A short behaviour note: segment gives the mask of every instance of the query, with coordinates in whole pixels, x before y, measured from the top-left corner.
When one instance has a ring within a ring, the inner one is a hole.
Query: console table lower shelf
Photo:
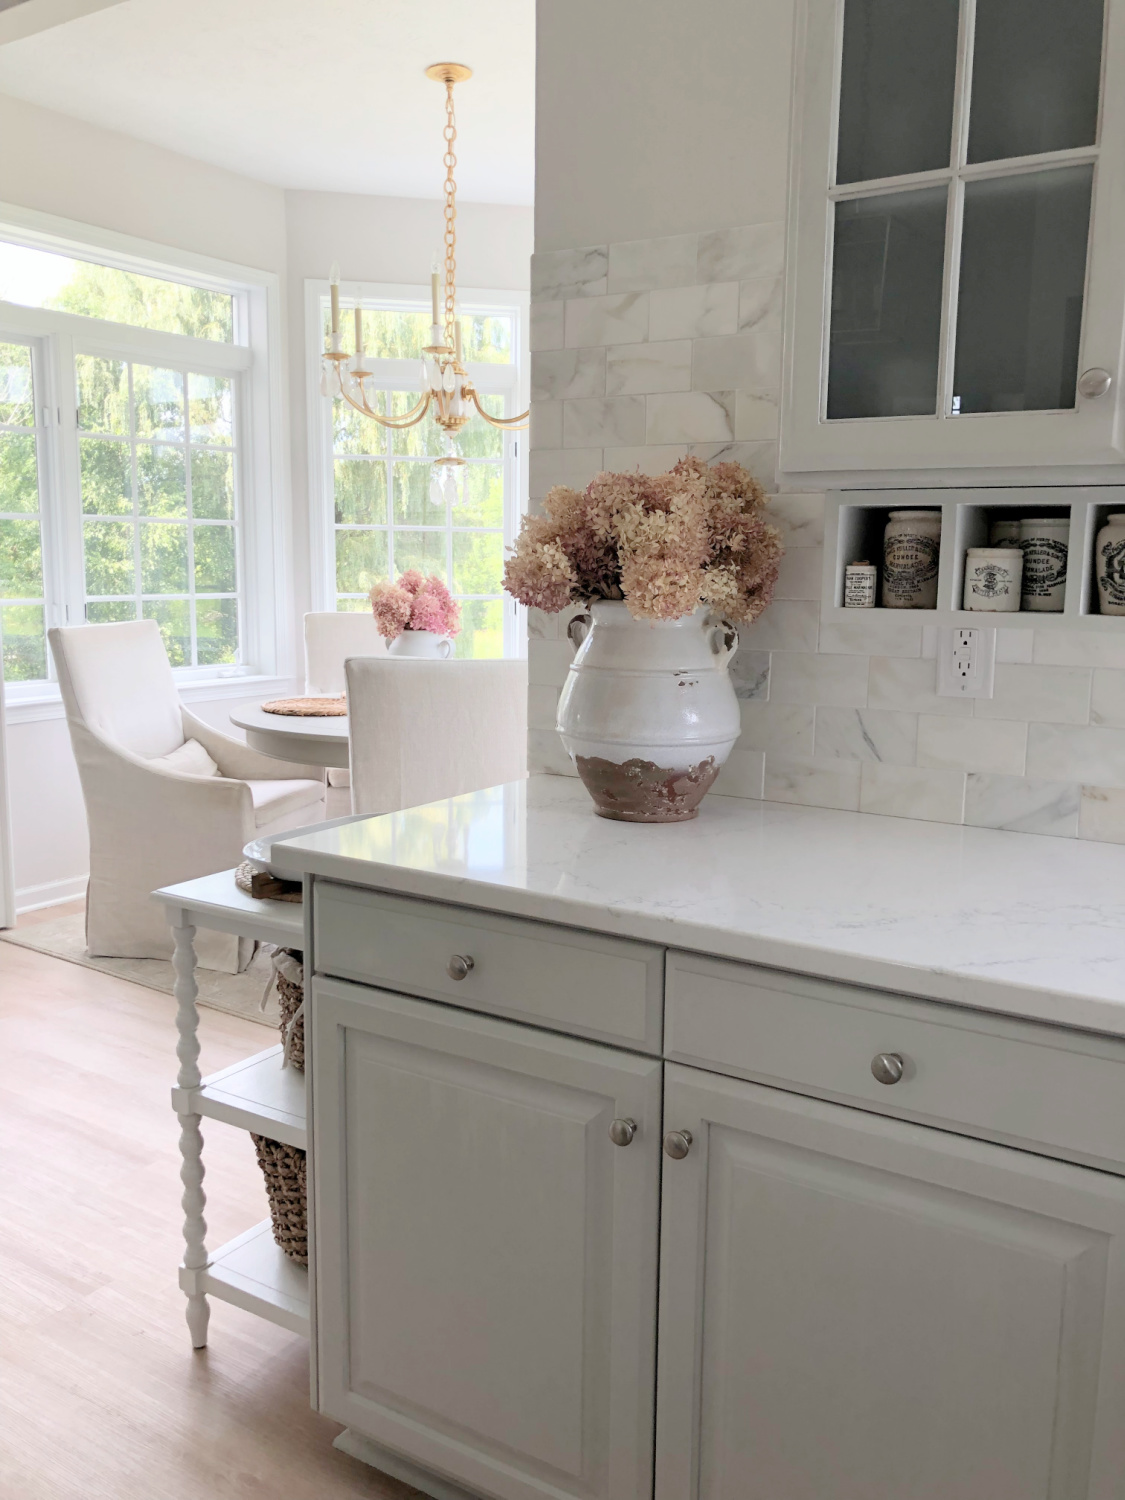
[[[186,1295],[209,1295],[231,1303],[294,1332],[309,1336],[309,1290],[307,1269],[286,1256],[273,1240],[271,1220],[267,1218],[212,1253],[206,1265],[198,1269],[180,1268],[179,1283]]]

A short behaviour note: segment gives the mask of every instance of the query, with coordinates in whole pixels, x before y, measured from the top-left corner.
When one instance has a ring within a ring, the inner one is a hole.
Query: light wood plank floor
[[[330,1500],[366,1496],[400,1500],[417,1493],[332,1449],[339,1426],[310,1411],[305,1340],[213,1299],[208,1349],[192,1354],[175,1275],[181,1251],[177,1127],[167,1096],[174,1072],[174,1001],[161,993],[0,941],[0,1494],[13,1500]],[[218,1245],[265,1216],[267,1203],[248,1134],[205,1120],[209,1243]],[[233,1016],[202,1010],[203,1069],[212,1071],[270,1043],[265,1030]]]

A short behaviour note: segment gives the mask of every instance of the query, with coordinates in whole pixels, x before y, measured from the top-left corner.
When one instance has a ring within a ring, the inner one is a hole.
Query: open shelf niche
[[[971,623],[1051,629],[1066,628],[1125,629],[1125,617],[1100,615],[1094,568],[1094,551],[1097,534],[1111,513],[1125,510],[1125,485],[843,491],[829,495],[827,502],[822,617],[829,620],[860,618],[873,615],[915,617],[940,625]],[[1063,611],[1018,611],[1007,613],[965,611],[962,606],[966,549],[988,545],[990,526],[994,520],[1031,516],[1069,516],[1068,571]],[[942,515],[937,607],[931,610],[888,610],[879,603],[870,611],[843,608],[845,567],[862,559],[880,568],[877,598],[881,600],[883,533],[891,510],[940,510]]]

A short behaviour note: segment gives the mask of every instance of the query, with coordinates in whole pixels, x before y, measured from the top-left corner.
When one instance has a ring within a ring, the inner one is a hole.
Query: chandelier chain
[[[446,148],[443,160],[446,168],[444,217],[445,279],[445,326],[447,343],[452,347],[454,343],[456,280],[456,186],[454,172],[457,162],[455,147],[457,133],[454,108],[453,81],[446,81],[446,122],[443,132]]]

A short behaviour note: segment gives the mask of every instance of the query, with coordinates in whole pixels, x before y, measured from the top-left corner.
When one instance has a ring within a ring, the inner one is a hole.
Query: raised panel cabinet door
[[[563,1497],[645,1500],[651,1495],[662,1063],[653,1059],[339,981],[316,979],[313,994],[315,1049],[313,1091],[320,1406],[328,1415],[478,1494],[504,1500]],[[614,1121],[633,1122],[629,1144],[613,1143]]]
[[[665,1127],[692,1135],[687,1156],[665,1160],[663,1176],[656,1482],[656,1500],[1118,1500],[1125,1495],[1125,1183],[1114,1176],[671,1064],[666,1069]]]

